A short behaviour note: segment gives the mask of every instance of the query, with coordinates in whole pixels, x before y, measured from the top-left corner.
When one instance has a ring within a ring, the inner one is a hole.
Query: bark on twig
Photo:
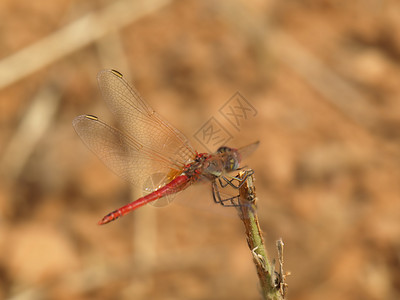
[[[256,267],[257,273],[261,287],[261,292],[264,299],[272,299],[270,300],[284,299],[286,287],[286,283],[284,282],[285,276],[282,269],[283,264],[282,257],[283,242],[277,244],[279,256],[280,269],[279,272],[275,272],[274,268],[274,264],[269,261],[265,247],[264,242],[258,220],[256,203],[257,197],[256,199],[253,171],[249,170],[245,170],[240,172],[238,176],[240,179],[245,181],[239,190],[239,204],[238,208],[239,215],[245,227],[245,231],[248,245],[253,257],[253,261]]]

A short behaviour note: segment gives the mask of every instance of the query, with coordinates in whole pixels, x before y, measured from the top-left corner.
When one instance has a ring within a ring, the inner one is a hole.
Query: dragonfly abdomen
[[[128,204],[106,215],[103,219],[98,222],[99,225],[103,225],[115,220],[122,216],[123,216],[136,209],[148,203],[159,199],[165,196],[176,193],[183,190],[187,187],[190,182],[190,178],[184,174],[177,177],[167,184],[159,189]]]

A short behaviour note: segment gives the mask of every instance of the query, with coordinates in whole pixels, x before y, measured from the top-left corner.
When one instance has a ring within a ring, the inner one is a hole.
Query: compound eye
[[[229,147],[223,146],[219,148],[218,147],[217,153],[224,153],[229,151],[231,149]]]

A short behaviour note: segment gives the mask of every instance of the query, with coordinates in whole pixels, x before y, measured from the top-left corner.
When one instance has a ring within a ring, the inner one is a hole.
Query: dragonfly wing
[[[142,189],[143,193],[147,194],[158,188],[158,186],[147,186],[149,181],[153,178],[154,174],[158,174],[158,179],[163,173],[165,177],[172,172],[177,174],[182,171],[183,165],[171,161],[167,158],[154,151],[134,138],[106,124],[94,116],[88,115],[83,115],[75,118],[73,122],[73,126],[77,133],[87,146],[91,150],[111,169],[118,175]],[[168,180],[164,178],[164,183]]]
[[[127,82],[119,72],[112,70],[103,70],[98,73],[98,77],[99,86],[105,101],[110,109],[114,114],[122,129],[131,135],[143,145],[147,146],[173,161],[184,164],[193,159],[196,154],[184,135],[160,116],[143,100],[135,88],[128,84]]]
[[[261,142],[257,141],[253,143],[242,147],[236,150],[239,152],[240,156],[240,160],[242,161],[253,153],[258,147],[260,143]]]

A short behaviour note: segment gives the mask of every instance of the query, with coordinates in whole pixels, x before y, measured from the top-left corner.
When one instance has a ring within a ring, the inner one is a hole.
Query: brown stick
[[[244,181],[239,190],[239,204],[238,208],[239,215],[245,227],[245,231],[249,248],[251,250],[254,264],[255,264],[261,288],[263,299],[273,300],[284,299],[286,285],[284,282],[284,277],[281,269],[276,276],[274,269],[274,265],[268,260],[267,253],[258,220],[256,202],[257,200],[255,190],[253,171],[251,170],[240,171],[238,178]],[[278,245],[278,252],[282,253],[279,248],[282,249],[283,243]],[[282,267],[281,259],[282,255],[279,255],[280,261],[280,266]]]

